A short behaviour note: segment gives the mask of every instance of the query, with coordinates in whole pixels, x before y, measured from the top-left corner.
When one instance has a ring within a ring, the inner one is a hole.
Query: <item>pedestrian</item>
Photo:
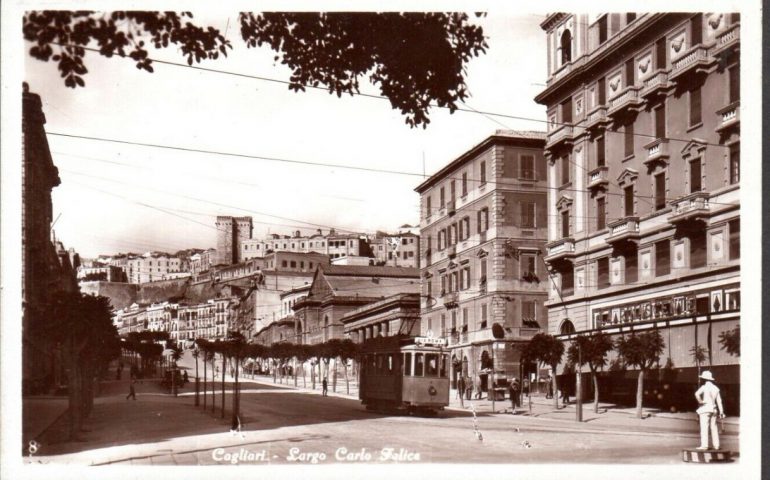
[[[513,379],[509,382],[508,387],[511,404],[511,413],[514,414],[516,413],[515,387],[515,383]]]
[[[465,388],[465,381],[464,376],[460,375],[457,381],[457,396],[459,397],[460,401],[461,407],[464,407],[463,396],[463,395]]]
[[[528,397],[530,392],[530,382],[528,378],[525,378],[522,383],[522,392],[524,397]]]
[[[472,378],[469,376],[467,377],[466,378],[466,398],[467,400],[471,400],[472,396],[473,388]]]
[[[476,397],[477,400],[481,399],[482,394],[482,390],[481,377],[479,376],[478,375],[475,383]]]
[[[328,382],[326,377],[324,377],[322,383],[322,394],[323,396],[327,396],[328,392]]]
[[[546,395],[546,399],[550,399],[553,398],[553,393],[554,395],[553,388],[553,380],[551,376],[550,375],[547,379]]]
[[[133,398],[133,400],[136,400],[136,396],[135,387],[136,380],[134,379],[135,380],[131,380],[129,388],[130,388],[129,394],[126,396],[126,400],[130,399],[128,398]]]
[[[725,417],[719,388],[715,384],[715,379],[710,371],[706,370],[698,377],[706,382],[695,393],[695,397],[700,406],[695,412],[699,415],[700,423],[700,433],[701,441],[698,450],[708,450],[709,440],[709,428],[711,432],[711,441],[715,450],[720,450],[720,442],[717,424],[717,418],[723,418]]]
[[[514,408],[520,407],[521,403],[520,402],[520,385],[519,380],[518,378],[514,378],[512,382],[513,390],[513,396],[512,400],[514,404]]]
[[[186,369],[183,373],[183,385],[186,385],[188,382],[189,384],[189,377],[187,372]]]

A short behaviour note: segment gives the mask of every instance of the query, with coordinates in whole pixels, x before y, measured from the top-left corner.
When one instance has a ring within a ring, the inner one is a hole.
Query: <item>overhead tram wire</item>
[[[307,84],[301,84],[284,80],[205,67],[163,60],[147,57],[151,61],[162,64],[190,69],[234,76],[268,82],[277,83],[330,92],[329,88]],[[560,126],[580,126],[579,124],[556,122],[550,122],[549,120],[480,110],[470,108],[454,107],[454,110],[462,112],[541,123]],[[63,47],[76,47],[88,51],[99,53],[99,49],[80,45],[51,42],[51,44]],[[356,92],[345,92],[351,95],[390,101],[386,96]],[[650,134],[643,134],[634,132],[633,136],[655,139],[657,136]],[[671,137],[665,137],[670,141],[675,141],[687,143],[693,139],[683,139]],[[730,148],[723,144],[704,142],[704,145],[726,148]],[[430,103],[429,107],[447,109],[451,107]],[[129,58],[128,54],[121,54],[115,51],[114,55],[123,58]],[[625,135],[625,132],[618,132],[607,129],[607,133]]]
[[[49,135],[75,139],[104,142],[188,152],[222,156],[289,163],[321,167],[326,167],[346,169],[376,173],[385,173],[397,175],[404,175],[424,178],[422,173],[366,167],[351,165],[307,161],[229,152],[175,146],[98,137],[52,132],[45,132]],[[530,189],[531,192],[541,192],[551,190],[560,192],[591,193],[585,189],[568,188],[543,186]],[[266,213],[262,215],[290,220],[329,229],[329,225],[321,225],[294,219],[290,219]],[[491,180],[486,180],[487,184],[507,186],[519,186],[517,182],[507,182]],[[710,203],[734,206],[738,204],[711,201]],[[479,179],[467,177],[468,182],[482,183]],[[346,228],[338,228],[338,230],[359,233],[358,231]],[[606,192],[606,195],[623,196],[623,193]],[[449,176],[445,178],[462,181],[462,177]],[[231,208],[236,208],[246,211],[251,210],[225,205],[219,205]],[[640,195],[636,197],[653,199],[655,197]],[[674,200],[667,197],[666,200]]]

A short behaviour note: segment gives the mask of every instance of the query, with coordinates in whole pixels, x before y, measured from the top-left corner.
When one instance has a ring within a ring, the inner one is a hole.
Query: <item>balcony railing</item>
[[[446,308],[452,308],[457,306],[459,299],[459,293],[455,291],[456,292],[449,292],[442,296],[443,303]]]
[[[705,46],[700,44],[693,47],[685,53],[672,61],[672,66],[670,78],[673,81],[680,81],[689,74],[697,71],[707,66],[710,62],[708,50]]]
[[[631,240],[636,240],[640,237],[639,218],[629,216],[609,223],[607,226],[609,230],[609,234],[606,238],[606,243],[612,243]]]
[[[737,23],[730,26],[716,35],[716,44],[712,53],[715,57],[728,51],[740,43],[740,24]]]
[[[709,196],[709,192],[695,192],[691,194],[675,200],[671,201],[672,210],[668,218],[669,222],[673,224],[704,217],[708,217],[710,211]]]
[[[573,139],[573,134],[574,126],[565,124],[560,126],[549,134],[546,145],[546,149],[552,149],[564,143],[571,143]]]
[[[639,95],[639,87],[629,86],[624,89],[621,93],[609,100],[609,108],[607,112],[607,116],[617,116],[625,113],[631,110],[634,110],[641,106],[643,102]]]
[[[740,102],[736,101],[727,106],[715,111],[721,117],[721,121],[716,130],[719,134],[733,127],[737,127],[740,122]]]
[[[647,98],[663,93],[670,85],[668,80],[669,76],[668,71],[664,70],[659,70],[643,80],[643,85],[640,94],[642,97]]]
[[[601,105],[596,107],[595,107],[587,114],[585,122],[585,128],[588,130],[592,130],[597,129],[605,125],[609,122],[606,115],[607,109],[605,105]]]
[[[609,182],[608,173],[608,166],[600,166],[588,172],[588,188],[591,189],[606,188]]]
[[[448,246],[446,249],[446,253],[447,257],[452,258],[455,256],[456,256],[456,244],[455,244]]]
[[[575,256],[575,241],[571,238],[563,238],[550,242],[545,245],[547,254],[546,252],[545,260],[548,264],[557,260],[571,258]]]
[[[447,215],[452,216],[456,213],[456,205],[455,200],[450,200],[447,204],[446,209]]]
[[[644,146],[647,153],[647,155],[643,162],[648,168],[652,168],[657,163],[667,164],[670,155],[669,152],[669,142],[667,138],[658,138]]]

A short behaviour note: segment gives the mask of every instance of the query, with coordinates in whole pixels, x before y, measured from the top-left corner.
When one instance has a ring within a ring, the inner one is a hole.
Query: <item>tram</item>
[[[427,337],[409,337],[398,336],[374,338],[365,342],[362,347],[361,365],[359,380],[359,398],[368,410],[388,411],[399,410],[411,413],[423,413],[434,414],[449,404],[448,352],[445,346],[445,340]]]

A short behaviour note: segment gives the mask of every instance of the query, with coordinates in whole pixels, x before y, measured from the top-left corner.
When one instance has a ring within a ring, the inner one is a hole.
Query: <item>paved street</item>
[[[137,386],[138,401],[126,401],[123,394],[112,394],[98,399],[81,442],[62,442],[44,446],[35,461],[86,464],[164,464],[269,463],[392,462],[447,462],[518,463],[561,462],[680,463],[680,449],[697,445],[697,425],[693,422],[662,418],[639,419],[623,414],[588,415],[583,424],[574,423],[574,409],[556,410],[545,404],[533,405],[533,416],[494,413],[482,402],[478,402],[478,428],[483,437],[482,442],[475,437],[473,415],[467,410],[451,408],[432,418],[377,414],[365,411],[357,399],[336,395],[322,397],[319,391],[300,390],[272,384],[272,380],[262,377],[258,381],[244,380],[242,394],[242,435],[229,433],[231,397],[227,390],[225,418],[194,406],[194,386],[188,385],[177,398],[163,392],[156,384],[146,381]],[[724,437],[723,446],[734,451],[738,448],[736,431],[731,429]],[[508,402],[497,402],[501,411]]]

